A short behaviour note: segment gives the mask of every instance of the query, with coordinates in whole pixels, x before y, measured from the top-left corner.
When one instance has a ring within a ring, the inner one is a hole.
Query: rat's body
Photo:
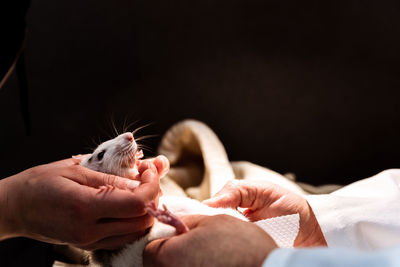
[[[97,251],[92,254],[92,258],[101,266],[123,267],[134,266],[143,266],[142,255],[144,249],[147,243],[153,240],[178,234],[183,233],[188,230],[177,216],[192,214],[212,215],[223,214],[227,214],[247,221],[246,217],[237,211],[232,209],[221,209],[211,208],[195,200],[186,197],[168,196],[161,196],[159,199],[159,207],[164,207],[164,211],[155,207],[154,203],[150,203],[147,208],[148,212],[160,221],[156,221],[148,234],[117,252],[103,251]],[[139,149],[133,137],[132,133],[124,133],[115,138],[101,144],[96,149],[93,154],[83,159],[80,164],[88,168],[98,171],[116,175],[133,179],[139,175],[137,169],[140,163],[140,159],[143,155]],[[165,207],[169,207],[167,211]]]

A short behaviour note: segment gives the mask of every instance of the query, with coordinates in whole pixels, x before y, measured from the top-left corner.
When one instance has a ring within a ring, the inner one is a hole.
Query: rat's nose
[[[133,142],[134,138],[132,133],[128,132],[124,134],[124,138],[130,142]]]

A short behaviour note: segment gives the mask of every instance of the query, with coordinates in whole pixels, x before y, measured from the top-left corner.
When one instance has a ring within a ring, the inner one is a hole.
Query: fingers
[[[165,156],[161,155],[155,158],[153,162],[156,167],[158,172],[160,176],[160,178],[164,177],[169,170],[170,166],[168,159]]]
[[[65,177],[84,185],[96,188],[103,186],[112,186],[121,189],[126,189],[133,190],[139,186],[140,182],[138,181],[116,176],[115,175],[100,173],[81,166],[75,162],[84,156],[76,156],[76,157],[52,163],[54,166],[73,167],[72,171],[70,170],[66,173]],[[140,165],[138,170],[140,174],[140,179],[142,183],[150,183],[156,178],[158,179],[166,174],[169,169],[169,163],[165,156],[159,156],[154,159],[143,161]],[[144,174],[149,168],[153,172],[150,174]]]
[[[159,181],[158,174],[151,168],[144,171],[141,175],[141,182],[139,186],[132,191],[116,189],[99,193],[99,192],[92,193],[93,204],[96,205],[97,217],[100,218],[129,218],[141,216],[146,214],[145,205],[149,202],[157,199],[159,191]]]
[[[80,164],[84,158],[88,157],[92,154],[86,154],[84,155],[80,154],[78,155],[73,155],[72,157],[72,161],[76,164]]]
[[[95,218],[133,218],[147,214],[144,208],[147,203],[153,200],[157,200],[159,192],[159,177],[158,168],[163,171],[168,167],[168,163],[162,157],[154,159],[155,165],[150,162],[145,162],[139,167],[140,181],[132,180],[117,176],[94,171],[79,165],[73,164],[72,160],[69,159],[55,163],[68,167],[63,169],[63,176],[82,185],[88,186],[81,191],[90,198],[90,202],[95,212]],[[102,188],[110,184],[114,189],[99,190],[98,188]]]
[[[156,169],[153,164],[148,164],[151,166],[147,169],[142,167],[143,163],[139,168],[139,170],[141,182],[140,186],[138,187],[134,190],[134,194],[139,198],[145,203],[147,203],[153,200],[158,196],[160,184],[159,183],[159,175]]]
[[[140,182],[117,176],[109,174],[102,173],[94,171],[79,165],[75,165],[70,167],[66,172],[65,170],[64,177],[65,177],[86,186],[97,188],[101,186],[105,186],[110,185],[120,189],[128,189],[132,190],[136,188],[140,183]],[[69,164],[68,161],[63,164]]]
[[[121,190],[117,188],[100,192],[96,189],[90,189],[90,201],[93,206],[92,210],[95,210],[95,218],[129,218],[141,216],[146,214],[145,205],[151,200],[157,200],[158,196],[158,186],[147,183],[140,186],[132,192],[127,190]]]
[[[203,203],[211,207],[226,207],[235,208],[241,205],[242,201],[242,197],[240,189],[239,181],[230,181],[218,192],[211,198],[207,200],[203,201]]]
[[[90,156],[91,154],[81,154],[77,155],[74,155],[70,158],[65,159],[57,161],[48,164],[51,165],[54,167],[65,167],[80,164],[81,161],[86,157]]]
[[[155,267],[159,266],[163,266],[162,261],[167,257],[165,251],[164,249],[163,251],[163,246],[168,239],[162,238],[163,239],[158,239],[154,240],[147,244],[144,251],[143,252],[143,256],[144,266]],[[176,255],[173,256],[178,257],[180,256],[175,254]],[[170,265],[172,263],[171,259],[170,261]]]
[[[158,171],[156,166],[153,164],[152,160],[145,160],[143,161],[142,161],[138,168],[138,169],[140,176],[147,170],[150,169],[155,173],[158,175]]]
[[[95,231],[101,240],[102,239],[111,236],[115,236],[126,235],[134,233],[144,232],[153,225],[154,221],[153,217],[147,214],[142,216],[134,218],[118,219],[101,219],[96,225],[96,229]]]
[[[235,208],[240,207],[244,208],[257,209],[261,208],[272,202],[273,198],[272,199],[273,192],[277,191],[276,186],[268,183],[259,184],[246,181],[234,180],[229,182],[216,194],[211,198],[207,200],[203,201],[203,203],[209,206],[214,207],[226,207]],[[246,216],[250,214],[252,210],[249,210]],[[275,195],[279,196],[278,194]]]
[[[47,164],[45,165],[51,165],[53,167],[58,167],[58,168],[71,166],[74,165],[78,165],[77,160],[79,160],[85,156],[87,155],[77,155],[79,156],[74,156],[70,158],[65,159],[57,161]]]
[[[81,193],[90,198],[90,202],[95,212],[96,218],[129,218],[141,216],[146,213],[144,209],[145,204],[152,200],[156,200],[159,192],[159,177],[157,169],[155,165],[149,162],[140,167],[140,178],[141,182],[120,177],[113,175],[97,172],[79,165],[71,165],[72,160],[68,159],[57,163],[66,166],[70,165],[69,167],[63,169],[63,176],[82,185],[89,186],[82,189]],[[97,188],[111,184],[115,189],[103,190]]]
[[[139,173],[142,167],[143,168],[148,168],[149,163],[150,164],[155,166],[160,178],[164,177],[167,172],[169,171],[170,165],[168,160],[165,156],[161,155],[160,155],[155,158],[154,158],[143,160],[142,161],[139,167]]]

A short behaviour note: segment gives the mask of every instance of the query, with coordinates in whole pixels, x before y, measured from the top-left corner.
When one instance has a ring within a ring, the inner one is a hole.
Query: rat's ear
[[[79,164],[84,160],[87,158],[89,158],[89,162],[90,160],[89,156],[90,157],[93,155],[91,154],[87,154],[83,155],[79,154],[80,155],[74,155],[73,154],[72,159],[75,164]]]

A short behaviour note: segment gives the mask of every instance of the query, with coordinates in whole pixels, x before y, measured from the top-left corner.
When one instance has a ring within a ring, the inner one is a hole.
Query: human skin
[[[26,237],[56,244],[70,244],[86,250],[103,249],[115,249],[135,240],[145,232],[153,223],[153,218],[147,214],[144,208],[147,203],[153,200],[157,201],[159,193],[159,173],[162,173],[165,163],[156,158],[151,160],[144,160],[139,167],[139,171],[141,183],[120,177],[93,171],[79,165],[76,159],[68,159],[34,167],[0,181],[0,240],[13,237]],[[97,188],[107,186],[109,190],[101,190]]]
[[[240,267],[255,266],[261,266],[263,262],[270,252],[278,246],[266,232],[254,224],[240,220],[231,216],[225,215],[208,216],[198,215],[180,217],[191,230],[186,233],[164,239],[158,239],[149,243],[146,247],[143,255],[145,266],[188,266],[192,267],[201,266],[236,266]]]
[[[299,233],[294,243],[294,247],[304,247],[327,246],[327,244],[317,220],[311,208],[306,199],[299,195],[278,185],[267,182],[256,182],[236,180],[227,183],[214,197],[203,202],[212,207],[246,208],[244,215],[251,221],[255,221],[273,217],[298,213],[300,216],[300,226]]]

